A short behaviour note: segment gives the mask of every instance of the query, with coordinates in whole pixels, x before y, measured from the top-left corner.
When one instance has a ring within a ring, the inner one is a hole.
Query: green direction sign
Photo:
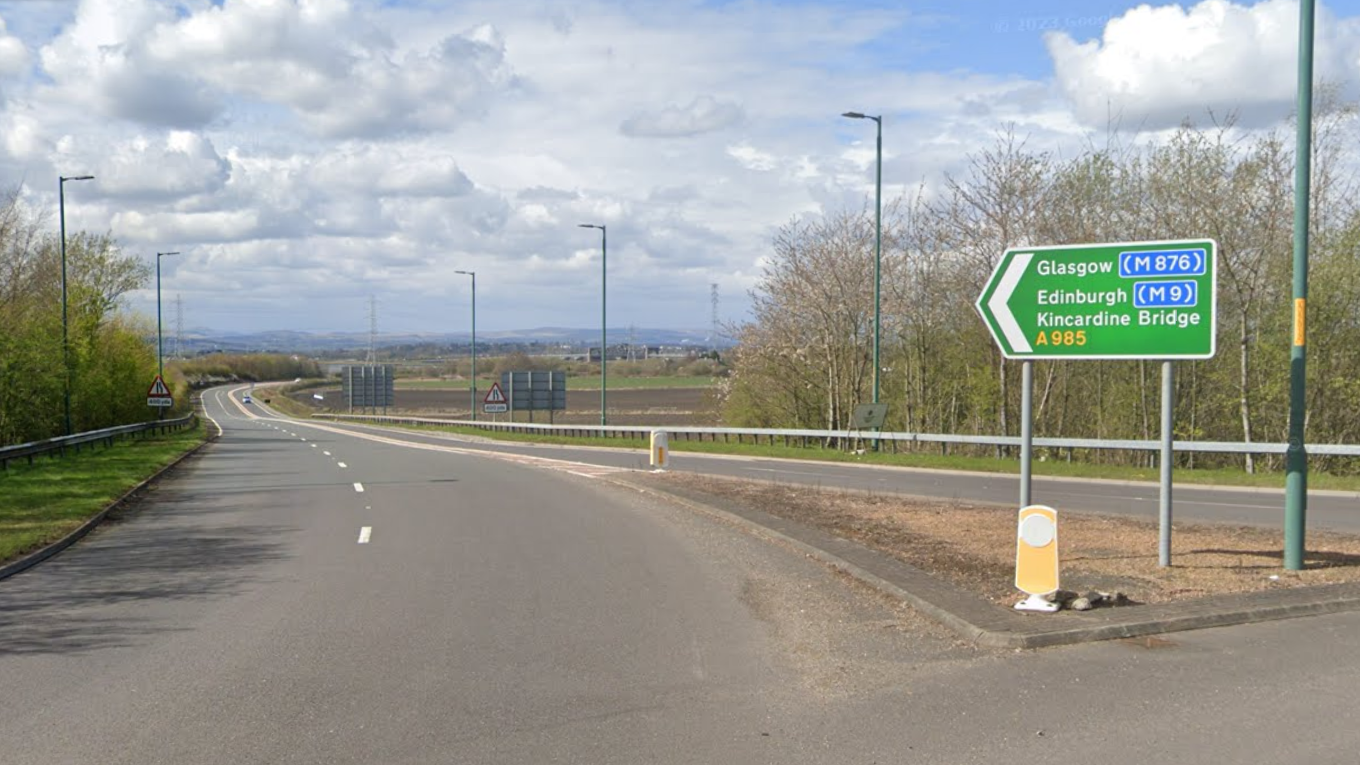
[[[1006,358],[1167,359],[1206,359],[1214,356],[1216,331],[1216,243],[1211,239],[1184,241],[1122,243],[1008,249],[1004,254],[975,305]]]

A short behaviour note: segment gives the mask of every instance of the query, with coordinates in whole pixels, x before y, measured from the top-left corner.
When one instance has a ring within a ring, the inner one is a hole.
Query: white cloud
[[[1206,0],[1190,7],[1141,5],[1108,22],[1100,39],[1079,43],[1065,32],[1052,32],[1044,38],[1053,61],[1058,85],[1075,106],[1077,116],[1087,125],[1103,127],[1111,118],[1132,129],[1154,129],[1175,124],[1186,118],[1200,119],[1211,110],[1221,117],[1235,112],[1244,124],[1254,126],[1276,122],[1291,112],[1297,80],[1298,0],[1269,0],[1248,6],[1221,0]],[[1356,52],[1360,47],[1360,28],[1353,22],[1337,23],[1324,9],[1316,22],[1315,72],[1323,78],[1354,79],[1360,70]]]
[[[30,113],[11,111],[4,115],[0,128],[3,132],[5,151],[13,158],[22,162],[39,157],[51,149],[51,139],[46,133],[40,121]]]
[[[269,233],[259,212],[247,210],[188,213],[156,212],[146,213],[136,210],[127,210],[114,213],[111,227],[133,239],[145,242],[183,242],[206,243],[233,242],[249,239],[268,238]]]
[[[727,150],[728,155],[735,158],[745,169],[764,172],[777,168],[777,158],[771,153],[759,150],[748,144],[729,146]]]
[[[723,129],[740,123],[745,116],[739,104],[729,101],[720,101],[710,96],[700,96],[685,107],[672,105],[653,112],[640,112],[626,119],[619,127],[623,134],[634,137],[685,137]]]
[[[55,83],[56,98],[77,109],[93,109],[102,116],[154,125],[196,127],[209,123],[223,108],[220,96],[190,74],[182,63],[153,56],[146,44],[147,36],[175,20],[174,8],[147,0],[84,0],[79,4],[74,22],[40,51],[42,67]]]
[[[9,34],[4,20],[0,18],[0,77],[11,77],[21,73],[28,67],[29,52],[26,45],[19,39]]]
[[[101,158],[88,160],[88,166],[100,165],[99,180],[102,192],[132,199],[171,199],[198,194],[209,194],[223,189],[230,177],[231,164],[217,153],[210,140],[199,134],[183,131],[171,131],[161,139],[155,140],[141,136],[112,148]]]
[[[438,147],[371,145],[355,143],[339,147],[307,168],[308,180],[314,187],[332,193],[342,190],[346,192],[365,192],[398,196],[458,196],[469,193],[473,188],[472,182],[461,170],[453,157],[442,154]]]
[[[485,96],[509,86],[514,80],[505,60],[503,40],[493,26],[483,24],[461,33],[449,34],[427,50],[399,50],[387,34],[343,0],[294,3],[242,0],[205,10],[176,23],[158,26],[146,45],[159,61],[187,69],[222,91],[289,107],[313,132],[330,137],[372,137],[389,133],[448,128],[483,112]]]
[[[232,0],[180,16],[173,7],[155,0],[82,0],[73,23],[41,49],[42,65],[67,103],[92,106],[104,116],[142,124],[188,128],[205,126],[224,116],[233,100],[287,108],[307,129],[326,137],[371,137],[448,128],[483,113],[487,97],[514,84],[499,33],[488,24],[448,34],[426,50],[401,49],[363,13],[342,0]],[[0,38],[0,68],[6,61],[6,41]]]

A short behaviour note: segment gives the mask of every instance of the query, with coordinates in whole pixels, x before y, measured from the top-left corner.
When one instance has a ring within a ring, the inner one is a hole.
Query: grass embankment
[[[161,435],[136,435],[118,439],[113,446],[82,447],[80,452],[69,451],[65,457],[38,456],[33,465],[16,462],[0,474],[0,564],[57,540],[80,525],[159,470],[203,442],[207,435],[202,420],[195,427]]]
[[[305,381],[301,383],[289,383],[274,387],[260,386],[251,396],[256,402],[266,404],[270,409],[294,418],[305,419],[310,418],[315,410],[291,398],[288,394],[296,391],[314,389],[319,387],[326,381]]]
[[[941,470],[950,470],[1019,475],[1019,460],[917,452],[873,452],[866,449],[864,454],[810,445],[806,447],[764,443],[678,440],[672,436],[669,442],[672,453],[731,454],[735,455]],[[1156,483],[1159,479],[1159,469],[1074,461],[1036,459],[1032,464],[1034,477],[1045,477],[1135,481]],[[396,427],[454,433],[510,442],[644,449],[651,448],[647,438],[570,437],[541,434],[490,431],[472,427],[410,426],[401,425]],[[1283,489],[1285,476],[1282,472],[1260,471],[1251,475],[1240,469],[1195,469],[1179,468],[1174,471],[1174,483],[1182,484]],[[1314,472],[1309,475],[1309,489],[1360,492],[1360,476],[1335,476]]]

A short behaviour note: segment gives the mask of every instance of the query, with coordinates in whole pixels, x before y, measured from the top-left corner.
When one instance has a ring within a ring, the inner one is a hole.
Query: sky
[[[214,331],[367,332],[372,297],[380,332],[466,333],[471,321],[471,279],[457,271],[477,272],[477,331],[600,326],[602,281],[606,282],[609,327],[708,329],[715,283],[721,323],[743,322],[774,232],[795,218],[873,205],[874,122],[840,117],[847,110],[882,116],[884,198],[939,185],[1009,124],[1035,148],[1075,152],[1106,130],[1112,115],[1146,133],[1234,111],[1246,129],[1282,125],[1295,103],[1298,4],[1292,0],[1147,4],[1114,1],[780,0],[85,0],[0,2],[0,180],[35,208],[56,210],[58,176],[95,175],[95,181],[66,183],[66,227],[113,234],[125,251],[154,265],[157,252],[181,252],[161,260],[165,322]],[[1360,0],[1318,3],[1315,71],[1360,99]],[[127,297],[128,308],[155,317],[155,283]],[[607,261],[602,275],[600,232],[579,223],[608,226]]]

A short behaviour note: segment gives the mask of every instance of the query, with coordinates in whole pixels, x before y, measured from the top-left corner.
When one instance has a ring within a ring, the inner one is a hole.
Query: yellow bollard
[[[665,470],[669,464],[668,434],[664,431],[653,431],[651,435],[651,454],[650,463],[653,468],[657,470]]]
[[[1047,600],[1043,597],[1059,590],[1059,560],[1056,510],[1040,505],[1031,505],[1020,510],[1018,520],[1015,586],[1030,597],[1014,606],[1018,610],[1054,612],[1060,609],[1059,604]]]

